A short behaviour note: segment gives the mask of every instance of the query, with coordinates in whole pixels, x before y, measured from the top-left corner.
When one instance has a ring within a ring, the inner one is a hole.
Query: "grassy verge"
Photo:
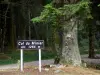
[[[87,54],[89,54],[89,50],[88,49],[86,50],[80,50],[80,54],[82,55]],[[100,49],[95,49],[94,52],[95,50],[95,54],[100,54]]]
[[[5,54],[9,57],[11,57],[11,59],[0,59],[0,65],[11,64],[13,64],[18,62],[19,59],[20,61],[20,51],[14,51],[16,52],[12,52],[11,54]],[[24,62],[26,62],[38,60],[38,50],[36,51],[24,51]],[[45,59],[51,59],[55,57],[55,53],[54,53],[51,51],[42,51],[42,60]]]

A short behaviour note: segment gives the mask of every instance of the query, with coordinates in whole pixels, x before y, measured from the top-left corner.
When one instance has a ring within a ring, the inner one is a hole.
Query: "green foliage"
[[[53,7],[53,5],[51,4],[47,4],[46,7],[45,5],[43,10],[40,15],[40,16],[37,17],[32,19],[32,22],[35,23],[45,23],[46,25],[50,25],[52,28],[51,27],[52,31],[51,33],[53,33],[53,37],[54,39],[52,40],[56,41],[57,44],[59,41],[59,37],[57,31],[60,30],[61,26],[62,28],[66,21],[67,22],[69,23],[71,18],[76,17],[78,22],[81,21],[79,25],[82,26],[80,25],[85,25],[82,23],[88,19],[93,19],[93,17],[91,15],[90,7],[89,6],[89,2],[90,4],[89,0],[83,0],[78,3],[74,4],[66,4],[62,7],[58,8]],[[70,25],[67,25],[68,28]]]
[[[92,18],[91,13],[90,15],[91,11],[90,13],[89,1],[82,1],[76,4],[72,4],[66,5],[64,7],[66,12],[65,12],[67,15],[69,19],[69,16],[77,16],[81,18],[82,19],[86,18],[84,19],[88,18]]]
[[[75,4],[67,4],[63,6],[65,7],[57,8],[53,7],[53,5],[51,4],[46,4],[48,5],[44,6],[44,10],[41,12],[40,16],[32,19],[32,20],[34,23],[39,22],[51,23],[51,25],[56,26],[58,25],[58,22],[60,22],[62,17],[65,17],[65,20],[70,19],[70,17],[77,16],[81,18],[81,19],[92,18],[89,6],[89,1],[85,0],[87,1],[82,1],[84,0],[80,1],[79,3]]]
[[[89,41],[88,39],[83,39],[83,38],[79,41],[79,45],[80,53],[83,54],[87,54],[89,49],[89,43],[88,45]]]
[[[55,23],[57,16],[60,16],[61,14],[61,13],[58,9],[54,8],[51,4],[46,4],[48,5],[44,6],[44,9],[42,13],[41,11],[41,15],[38,17],[32,19],[32,20],[34,23],[38,22],[36,23],[41,22],[54,22]]]
[[[100,7],[100,3],[98,6]]]

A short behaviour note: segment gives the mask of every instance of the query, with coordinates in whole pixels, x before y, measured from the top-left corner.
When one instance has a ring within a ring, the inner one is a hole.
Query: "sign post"
[[[21,71],[23,71],[23,65],[24,67],[23,60],[23,49],[21,49],[20,56],[20,65],[21,69],[20,67]]]
[[[37,49],[39,53],[39,72],[41,72],[41,49],[45,48],[44,47],[44,40],[18,40],[17,43],[17,48],[20,49],[20,63],[21,61],[20,65],[20,69],[22,72],[24,67],[23,56],[23,50],[28,50],[33,49],[31,50],[36,49]]]
[[[39,49],[39,72],[41,72],[41,49]]]

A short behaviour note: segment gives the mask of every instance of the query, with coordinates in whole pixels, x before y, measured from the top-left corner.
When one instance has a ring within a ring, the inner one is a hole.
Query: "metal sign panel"
[[[17,48],[20,49],[43,49],[44,47],[44,40],[18,40],[17,43]]]

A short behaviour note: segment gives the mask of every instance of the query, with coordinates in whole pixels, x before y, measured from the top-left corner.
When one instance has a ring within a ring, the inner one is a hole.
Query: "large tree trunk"
[[[78,65],[76,66],[80,66],[81,62],[81,59],[78,46],[77,33],[77,21],[76,23],[77,19],[76,18],[72,18],[71,21],[64,26],[63,39],[63,43],[62,54],[61,63],[67,64],[71,64],[75,66]]]
[[[94,23],[91,23],[91,25],[89,25],[89,58],[94,58],[95,57],[94,46],[94,41],[95,43],[94,39],[95,40],[94,27]]]
[[[58,50],[59,54],[58,52],[60,58],[61,59],[59,59],[62,64],[69,64],[76,65],[80,66],[81,64],[81,59],[78,46],[77,33],[77,25],[76,21],[77,19],[76,18],[72,18],[70,22],[65,22],[68,23],[63,26],[64,30],[64,31],[61,31],[61,30],[57,33],[61,32],[60,33],[62,32],[63,33],[63,37],[62,35],[59,35],[61,41],[60,42]],[[70,4],[78,2],[80,0],[53,0],[53,3],[54,7],[58,8],[63,6],[65,4]],[[62,41],[63,38],[63,43]]]
[[[16,37],[16,29],[15,22],[14,17],[15,19],[14,14],[14,9],[12,5],[10,5],[11,7],[11,22],[10,35],[10,48],[12,51],[15,50],[15,45],[16,39],[15,41]]]

